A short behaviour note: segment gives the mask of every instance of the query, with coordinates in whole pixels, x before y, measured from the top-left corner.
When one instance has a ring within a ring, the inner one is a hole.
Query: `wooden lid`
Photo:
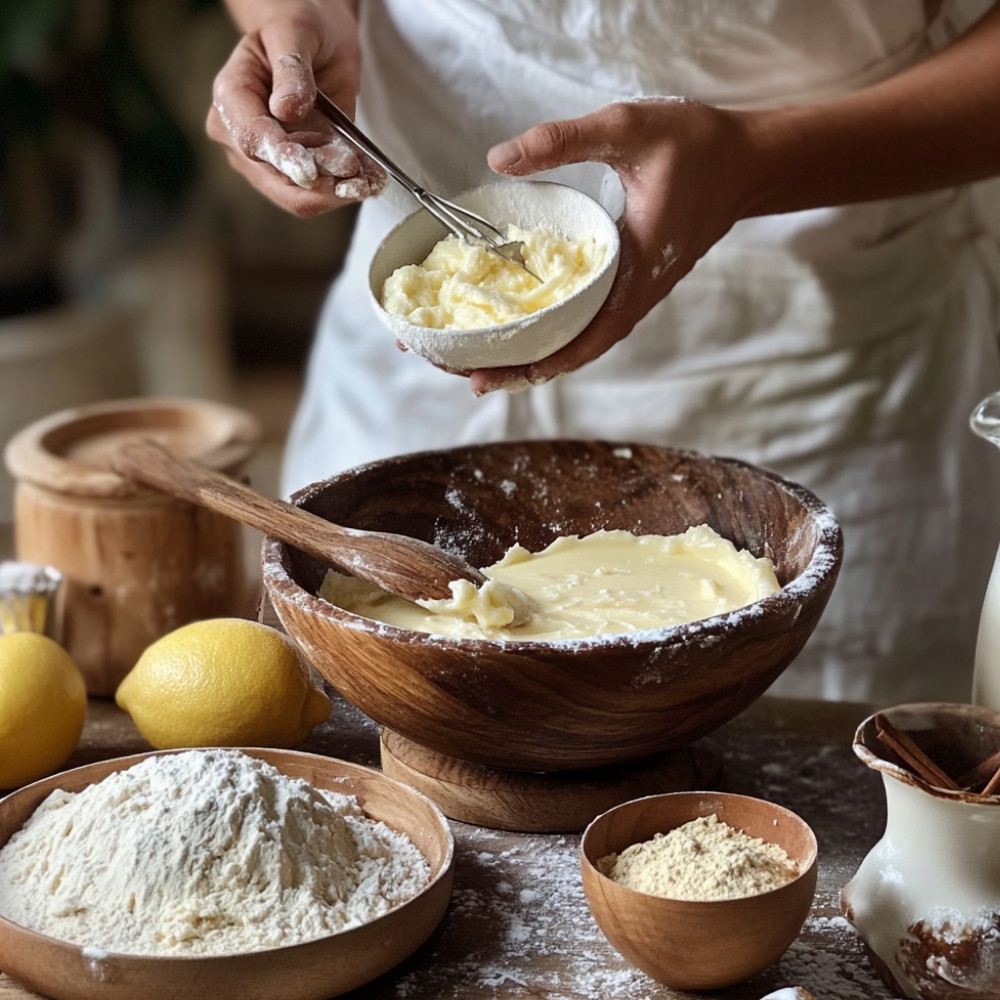
[[[154,440],[180,456],[189,457],[210,468],[229,473],[234,471],[253,454],[260,437],[260,425],[250,413],[224,404],[194,399],[153,397],[110,401],[56,412],[25,427],[11,438],[3,452],[6,466],[15,480],[64,494],[103,498],[118,498],[150,493],[149,489],[121,477],[110,469],[110,455],[125,441],[141,438]]]

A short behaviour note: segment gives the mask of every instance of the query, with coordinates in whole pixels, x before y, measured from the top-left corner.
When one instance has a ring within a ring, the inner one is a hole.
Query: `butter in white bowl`
[[[480,187],[457,197],[456,201],[499,225],[511,241],[521,241],[526,265],[537,277],[483,247],[463,242],[423,209],[413,214],[391,231],[375,253],[368,277],[376,312],[402,345],[441,367],[458,371],[532,363],[555,352],[582,332],[604,302],[617,271],[620,243],[616,224],[598,202],[574,188],[544,181],[509,181]]]
[[[604,263],[608,248],[593,237],[570,240],[546,229],[523,229],[513,224],[506,229],[507,240],[521,244],[525,267],[509,261],[485,246],[473,244],[450,234],[437,243],[423,263],[403,266],[392,273],[383,286],[382,308],[416,325],[440,329],[475,330],[520,320],[571,296],[587,284]]]

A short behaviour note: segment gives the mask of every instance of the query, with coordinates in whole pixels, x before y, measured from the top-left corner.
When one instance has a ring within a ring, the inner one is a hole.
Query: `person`
[[[349,254],[322,311],[302,399],[288,441],[283,489],[288,492],[347,467],[393,454],[505,438],[572,437],[655,443],[741,458],[800,482],[830,505],[845,533],[845,557],[832,600],[806,648],[773,688],[773,693],[887,702],[925,699],[968,700],[977,621],[998,536],[998,471],[989,447],[970,434],[967,417],[978,400],[1000,387],[1000,251],[988,224],[998,189],[977,183],[1000,172],[1000,7],[965,1],[865,0],[730,2],[611,0],[282,0],[228,0],[242,38],[217,77],[207,127],[238,171],[275,203],[304,218],[362,200]],[[396,348],[368,302],[367,267],[383,234],[415,206],[405,192],[333,134],[311,106],[318,85],[418,182],[447,196],[503,176],[552,178],[582,188],[620,215],[623,256],[605,307],[576,341],[530,367],[450,374]]]

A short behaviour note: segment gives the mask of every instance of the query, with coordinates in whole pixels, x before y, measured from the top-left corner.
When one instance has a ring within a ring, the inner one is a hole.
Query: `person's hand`
[[[582,118],[541,124],[488,152],[488,163],[495,171],[519,177],[568,163],[591,161],[605,162],[617,172],[625,188],[626,206],[621,225],[621,256],[617,276],[605,304],[587,328],[567,346],[533,365],[515,368],[481,369],[470,374],[470,386],[476,394],[543,383],[594,360],[631,332],[637,322],[688,273],[700,257],[746,213],[749,186],[743,182],[749,153],[739,118],[732,113],[687,100],[651,99],[610,105]]]
[[[304,1],[282,5],[280,14],[243,36],[214,82],[212,105],[206,123],[207,135],[224,146],[231,165],[269,199],[293,214],[308,217],[381,192],[387,180],[380,167],[358,153],[335,132],[323,116],[313,108],[317,86],[352,117],[359,83],[360,57],[356,19],[350,5],[342,0],[316,4]]]

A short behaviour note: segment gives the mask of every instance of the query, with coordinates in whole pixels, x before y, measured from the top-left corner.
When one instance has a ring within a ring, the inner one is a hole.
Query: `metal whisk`
[[[540,280],[526,265],[522,255],[523,245],[519,242],[508,242],[503,231],[487,219],[418,185],[372,142],[338,106],[318,89],[315,106],[330,121],[336,131],[385,170],[387,174],[407,190],[417,202],[446,227],[450,232],[466,241],[481,245]]]

